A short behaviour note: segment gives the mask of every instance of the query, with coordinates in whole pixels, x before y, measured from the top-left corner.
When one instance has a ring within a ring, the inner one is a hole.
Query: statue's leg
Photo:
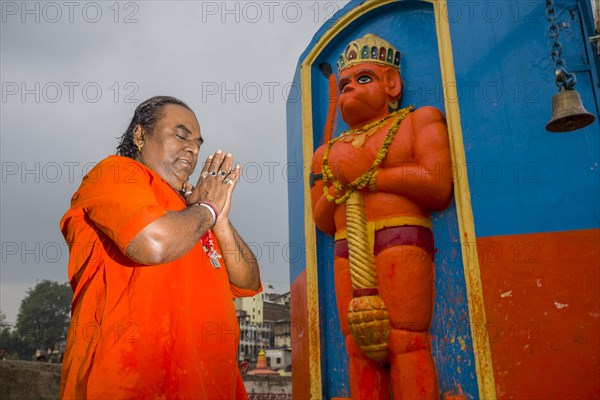
[[[377,255],[376,260],[380,293],[386,304],[392,329],[389,337],[391,385],[395,400],[408,399],[439,399],[439,392],[435,368],[431,354],[429,330],[433,310],[434,292],[434,269],[432,260],[429,254],[418,246],[397,245],[386,249]]]
[[[390,400],[390,389],[389,372],[385,364],[375,362],[365,356],[351,335],[346,335],[346,346],[349,357],[350,388],[352,400]]]
[[[346,338],[346,347],[349,357],[349,374],[351,395],[353,400],[388,400],[390,397],[389,374],[385,365],[374,362],[364,355],[354,340],[350,332],[347,320],[347,314],[348,306],[353,296],[353,290],[350,277],[349,268],[349,263],[346,258],[335,257],[334,267],[336,291],[336,298],[340,320],[341,329]]]

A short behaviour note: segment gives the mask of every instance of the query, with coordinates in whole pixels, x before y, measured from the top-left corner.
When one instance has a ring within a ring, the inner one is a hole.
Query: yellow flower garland
[[[352,193],[365,187],[371,179],[377,168],[386,156],[395,135],[399,128],[401,121],[414,109],[413,105],[405,108],[395,111],[384,118],[366,125],[362,129],[346,131],[336,138],[330,140],[324,154],[322,172],[324,184],[323,191],[327,200],[339,204],[345,203]],[[352,182],[346,185],[342,185],[339,181],[336,180],[328,164],[329,153],[334,143],[344,136],[352,133],[363,132],[368,130],[386,121],[390,118],[397,116],[390,128],[378,152],[375,160],[366,172]],[[344,191],[343,195],[337,198],[329,194],[328,187],[330,182],[337,191]]]

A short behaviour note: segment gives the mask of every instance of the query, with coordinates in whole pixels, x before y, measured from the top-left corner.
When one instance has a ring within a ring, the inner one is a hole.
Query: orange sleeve
[[[242,289],[236,286],[230,282],[230,284],[229,282],[231,292],[234,298],[235,297],[251,297],[263,291],[262,282],[261,280],[258,290],[244,289]]]
[[[111,238],[123,252],[136,234],[149,224],[167,213],[166,209],[158,204],[157,197],[152,185],[153,180],[160,179],[145,167],[135,161],[123,157],[113,156],[102,161],[86,175],[74,200],[80,204],[88,218],[92,220],[96,226]]]

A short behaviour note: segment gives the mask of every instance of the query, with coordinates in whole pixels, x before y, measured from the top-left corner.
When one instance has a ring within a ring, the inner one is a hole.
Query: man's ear
[[[388,67],[384,72],[384,84],[386,93],[389,97],[391,101],[395,101],[400,99],[402,92],[402,81],[399,73],[395,68]]]
[[[136,147],[140,148],[143,146],[144,138],[144,130],[141,125],[138,124],[134,129],[133,132],[133,142]]]

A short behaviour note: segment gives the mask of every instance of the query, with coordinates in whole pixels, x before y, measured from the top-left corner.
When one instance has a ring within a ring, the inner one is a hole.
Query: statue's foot
[[[463,393],[462,395],[462,391],[459,391],[459,393],[454,392],[456,391],[452,391],[450,392],[445,392],[443,395],[443,400],[467,400],[467,398]]]

